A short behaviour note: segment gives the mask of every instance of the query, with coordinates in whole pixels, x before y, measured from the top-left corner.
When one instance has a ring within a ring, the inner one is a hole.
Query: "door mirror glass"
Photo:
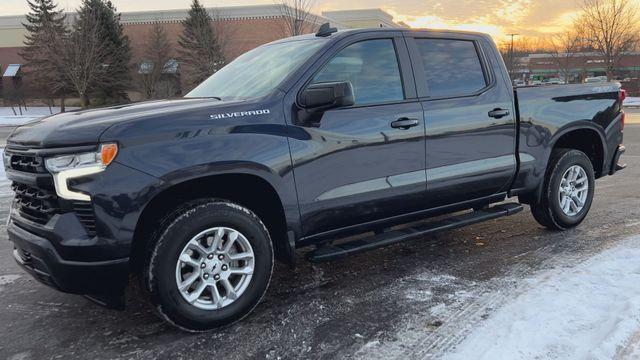
[[[332,109],[350,106],[354,105],[354,93],[352,85],[350,82],[332,82],[330,83],[319,83],[310,85],[300,94],[299,103],[302,107],[308,110],[319,111],[324,111]]]

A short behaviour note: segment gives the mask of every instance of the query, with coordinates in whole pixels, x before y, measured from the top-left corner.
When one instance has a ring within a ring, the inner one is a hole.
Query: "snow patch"
[[[621,354],[637,354],[640,340],[640,265],[640,237],[635,237],[574,267],[554,269],[526,279],[525,292],[510,300],[470,334],[446,359],[609,359]]]
[[[3,161],[1,165],[0,163],[0,183],[3,182],[8,181],[8,178],[7,180],[4,164],[4,162]],[[4,148],[0,148],[0,157],[4,158]]]
[[[418,301],[431,301],[433,297],[433,294],[431,290],[427,289],[408,289],[405,293],[405,298],[409,300]]]
[[[18,126],[50,115],[59,113],[60,109],[56,107],[50,109],[47,107],[29,107],[25,110],[23,107],[21,113],[18,107],[14,107],[15,114],[11,107],[0,107],[0,126]],[[66,111],[71,111],[79,108],[68,107]]]
[[[22,276],[20,275],[4,275],[0,276],[0,287],[8,285],[14,282],[20,278]]]
[[[10,183],[7,178],[3,162],[4,161],[0,160],[0,197],[11,196],[13,196],[13,192],[11,188]],[[3,158],[4,153],[4,149],[0,147],[0,158]]]
[[[635,107],[636,106],[640,107],[640,97],[627,97],[624,102],[624,106],[631,106]]]

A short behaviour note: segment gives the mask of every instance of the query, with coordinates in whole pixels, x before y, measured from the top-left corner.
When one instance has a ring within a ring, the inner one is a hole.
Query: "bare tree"
[[[284,36],[297,36],[315,31],[317,26],[312,20],[314,16],[311,12],[316,4],[316,0],[281,0],[280,4],[279,2],[281,15],[283,19],[281,24],[282,30]]]
[[[556,34],[550,38],[549,43],[550,47],[552,50],[551,54],[555,62],[558,67],[560,76],[566,80],[564,81],[569,81],[571,74],[571,70],[574,64],[577,53],[581,51],[582,47],[582,38],[578,33],[572,30],[571,30]]]
[[[607,76],[609,80],[613,79],[617,67],[622,56],[633,49],[638,40],[638,8],[628,0],[583,0],[582,13],[575,21],[575,26],[584,36],[589,45],[602,55],[605,61]]]
[[[51,86],[55,89],[61,89],[70,86],[81,99],[81,107],[86,108],[89,104],[89,94],[91,90],[109,84],[111,78],[108,70],[110,58],[119,56],[117,50],[102,41],[104,29],[98,16],[84,16],[76,20],[77,29],[82,29],[82,31],[75,30],[63,37],[57,36],[52,32],[48,42],[50,48],[47,52],[51,54],[56,69],[61,72],[59,78]]]
[[[536,39],[524,36],[514,37],[514,39],[500,42],[498,46],[512,81],[519,77],[525,65],[523,61],[529,54],[536,53],[543,53],[549,51],[545,44],[538,39]]]
[[[171,58],[172,48],[165,31],[163,27],[159,22],[155,22],[147,37],[145,46],[144,59],[139,65],[139,79],[143,94],[146,99],[160,98],[159,84],[164,73],[167,64]]]

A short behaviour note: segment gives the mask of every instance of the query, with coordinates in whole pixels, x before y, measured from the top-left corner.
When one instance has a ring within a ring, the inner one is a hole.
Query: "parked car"
[[[327,261],[402,241],[517,213],[528,203],[537,222],[556,231],[576,227],[586,218],[594,197],[595,180],[625,168],[618,161],[624,151],[622,97],[618,84],[551,86],[513,89],[500,54],[489,35],[467,32],[379,29],[339,31],[324,25],[318,33],[276,41],[241,55],[181,99],[134,104],[55,115],[19,128],[8,138],[4,161],[15,195],[7,228],[16,261],[38,280],[61,291],[82,294],[104,301],[121,296],[132,273],[139,279],[151,303],[161,318],[182,329],[201,332],[238,321],[255,309],[268,288],[275,259],[294,265],[298,248],[316,246],[308,255],[310,261]],[[409,228],[394,226],[446,214],[453,214]],[[371,237],[335,244],[335,240],[367,232]]]
[[[526,85],[525,81],[520,79],[515,79],[517,80],[513,80],[513,86],[516,87],[521,87],[526,86]]]
[[[560,78],[548,78],[550,79],[546,79],[544,82],[545,85],[562,85],[567,83],[562,79]]]
[[[588,84],[591,83],[601,83],[609,81],[607,80],[609,79],[605,76],[598,76],[596,77],[588,77],[584,79],[584,83]]]
[[[533,80],[530,82],[531,86],[538,86],[542,85],[542,81],[540,80]]]

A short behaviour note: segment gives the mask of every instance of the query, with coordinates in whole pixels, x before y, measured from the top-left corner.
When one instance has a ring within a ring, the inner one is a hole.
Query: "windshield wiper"
[[[189,97],[188,94],[184,96],[183,97],[183,98],[188,99],[213,99],[221,101],[223,101],[224,100],[220,97],[216,96],[207,96],[193,97]]]

